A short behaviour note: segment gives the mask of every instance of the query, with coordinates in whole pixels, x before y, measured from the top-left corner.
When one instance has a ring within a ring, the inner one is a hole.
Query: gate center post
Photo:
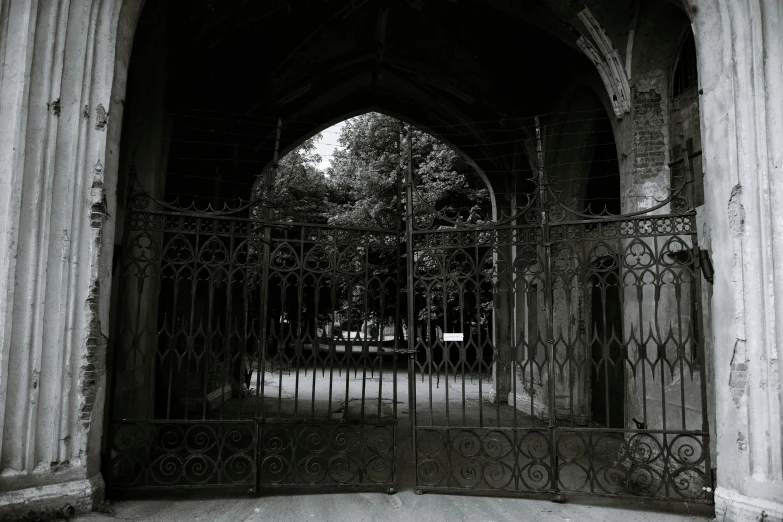
[[[551,500],[555,502],[563,502],[564,498],[559,489],[556,429],[555,386],[555,367],[553,295],[551,254],[551,237],[549,223],[549,210],[548,193],[549,187],[544,164],[540,119],[536,116],[535,120],[536,134],[536,150],[537,158],[542,237],[544,250],[545,267],[545,305],[547,312],[546,332],[548,377],[548,400],[549,404],[548,419],[548,426],[550,442],[550,461],[551,477],[550,492],[552,496]]]

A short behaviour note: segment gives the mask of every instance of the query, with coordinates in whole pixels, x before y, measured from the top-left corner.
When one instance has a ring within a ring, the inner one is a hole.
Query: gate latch
[[[714,270],[709,252],[710,251],[703,249],[699,249],[699,260],[704,278],[713,285],[714,282]]]

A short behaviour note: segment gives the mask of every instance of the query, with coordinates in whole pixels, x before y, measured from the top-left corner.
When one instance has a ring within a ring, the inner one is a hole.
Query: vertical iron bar
[[[329,355],[327,359],[329,362],[329,382],[327,408],[326,416],[331,417],[333,395],[334,375],[334,367],[336,360],[336,347],[334,325],[337,318],[337,314],[336,310],[338,277],[336,268],[338,256],[338,248],[336,236],[336,230],[332,229],[332,252],[330,261],[331,273],[331,304],[330,325],[328,338],[329,348]],[[342,331],[340,336],[342,337]]]
[[[215,276],[218,268],[210,268],[208,271],[208,299],[207,318],[208,322],[207,329],[207,336],[205,340],[203,353],[204,357],[204,367],[203,365],[204,376],[202,398],[202,420],[206,419],[208,396],[208,387],[210,370],[210,366],[209,362],[212,357],[214,335],[213,334],[213,317],[215,305]],[[205,245],[211,247],[210,240],[215,238],[214,234],[211,238],[206,240]]]
[[[378,279],[379,289],[379,316],[376,322],[378,334],[376,341],[376,353],[375,357],[372,361],[372,371],[371,376],[374,371],[376,361],[378,365],[378,388],[377,411],[377,418],[379,421],[383,418],[382,411],[383,385],[383,357],[382,353],[383,347],[383,332],[387,318],[385,313],[387,284],[390,282],[388,277],[383,280]],[[380,238],[383,239],[383,233]]]
[[[497,298],[499,276],[496,272],[499,261],[498,257],[501,251],[500,236],[497,230],[490,230],[491,241],[492,267],[491,271],[494,275],[487,279],[491,281],[492,297],[492,307],[491,311],[492,327],[490,344],[493,352],[493,356],[490,368],[494,367],[495,374],[493,378],[495,389],[495,409],[497,426],[501,427],[501,415],[500,411],[501,397],[501,390],[500,382],[504,380],[502,376],[506,371],[501,352],[498,346],[498,332],[496,327],[498,319],[498,313]],[[507,324],[505,328],[506,342],[513,343],[513,334],[508,335],[509,330],[513,330],[513,317],[508,317],[513,311],[513,288],[506,295],[506,308],[505,312]],[[506,356],[510,357],[510,347]]]
[[[700,387],[702,418],[702,445],[701,449],[704,456],[705,475],[704,477],[705,485],[711,489],[714,488],[711,461],[710,436],[708,400],[706,355],[704,348],[704,323],[703,310],[701,304],[703,296],[702,291],[702,277],[697,230],[695,221],[696,192],[695,181],[691,164],[691,146],[685,150],[684,166],[686,170],[686,181],[689,185],[689,193],[690,199],[688,207],[688,219],[692,221],[691,229],[693,265],[693,279],[691,284],[695,284],[695,295],[691,298],[696,300],[696,306],[691,308],[696,309],[696,325],[691,327],[691,334],[692,342],[697,344],[700,374]],[[702,334],[697,337],[694,331],[695,327]],[[707,498],[710,499],[711,493],[707,493]]]
[[[528,284],[527,289],[527,301],[526,303],[528,332],[527,337],[527,365],[529,369],[530,405],[530,417],[535,419],[535,395],[533,394],[534,374],[534,369],[537,365],[537,354],[539,346],[539,340],[540,336],[539,331],[538,306],[538,285],[531,280]],[[540,366],[538,369],[539,376],[539,380],[542,384],[542,374]],[[535,249],[537,256],[537,246]],[[523,392],[527,391],[523,389]]]
[[[396,430],[397,412],[397,376],[398,354],[400,347],[400,336],[402,332],[402,322],[400,300],[403,283],[408,277],[412,277],[411,273],[404,273],[401,261],[402,254],[400,242],[404,232],[405,223],[403,199],[403,176],[402,171],[403,167],[402,144],[402,123],[398,133],[398,164],[396,184],[397,203],[396,230],[396,249],[397,253],[396,260],[395,301],[394,330],[394,354],[392,358],[393,388],[393,396],[392,400],[393,408],[392,414]],[[407,377],[409,405],[411,396],[411,383],[414,379],[411,371]],[[412,438],[407,442],[412,443]]]
[[[568,379],[567,383],[569,390],[569,416],[568,423],[572,428],[575,424],[574,399],[574,384],[576,376],[573,366],[574,355],[576,342],[578,338],[578,330],[579,324],[577,320],[577,332],[576,339],[572,335],[573,329],[569,324],[566,345],[566,359],[568,366]],[[579,301],[578,297],[580,282],[579,275],[576,274],[573,279],[575,287],[568,286],[564,285],[565,290],[566,309],[568,313],[575,312],[576,317],[583,315],[579,309]],[[576,290],[577,295],[576,306],[576,310],[572,310],[572,290]],[[583,258],[580,264],[584,268],[587,259]],[[584,248],[582,252],[584,256]],[[580,249],[573,249],[577,251]]]
[[[171,414],[171,401],[173,381],[173,355],[176,350],[176,340],[179,336],[176,334],[177,324],[177,314],[179,291],[180,273],[178,270],[173,278],[174,286],[173,297],[172,328],[171,335],[169,339],[169,373],[167,390],[166,411],[166,419],[169,419]],[[119,293],[120,297],[125,294]]]
[[[200,247],[200,240],[201,218],[196,218],[195,237],[195,243],[193,265],[193,280],[191,285],[190,306],[190,318],[188,328],[189,328],[185,385],[185,403],[184,420],[188,420],[189,400],[190,368],[191,357],[193,353],[194,344],[193,337],[195,306],[196,297],[198,289],[199,255]]]
[[[681,422],[680,430],[687,430],[686,411],[685,384],[684,362],[685,350],[684,341],[682,333],[682,305],[681,301],[682,297],[682,280],[673,282],[675,289],[675,296],[677,312],[678,333],[676,343],[677,355],[677,359],[679,363],[680,378]],[[671,336],[671,322],[669,328]]]
[[[228,362],[231,351],[229,347],[234,332],[232,330],[231,325],[233,313],[232,281],[234,268],[233,266],[235,242],[234,241],[234,229],[235,221],[228,221],[229,231],[228,268],[226,274],[226,287],[225,298],[226,302],[225,325],[225,329],[223,343],[223,358],[224,362],[222,374],[222,379],[220,380],[221,392],[220,421],[224,419],[225,392],[225,381],[230,378],[230,374],[233,370]],[[244,405],[242,393],[243,393],[244,373],[240,371],[239,379],[240,401],[240,406],[237,413],[237,418],[241,419],[242,411]],[[238,350],[239,358],[239,366],[242,371],[245,357],[246,347],[244,343],[237,342],[237,346],[242,347]]]
[[[462,419],[462,425],[467,426],[467,396],[466,382],[467,378],[465,370],[466,368],[466,348],[464,339],[465,325],[465,316],[464,312],[465,308],[463,287],[460,283],[458,292],[459,300],[460,332],[463,332],[463,342],[461,343],[460,354],[461,378],[461,391],[462,395],[461,399]]]
[[[305,227],[301,225],[299,233],[299,272],[297,280],[297,319],[296,330],[294,340],[294,353],[295,369],[296,373],[295,378],[294,401],[294,417],[299,417],[299,397],[300,365],[304,362],[303,347],[302,330],[304,295],[304,283],[303,278],[305,277],[304,266],[304,257]],[[289,333],[291,331],[289,326]]]
[[[312,313],[314,318],[313,322],[315,327],[314,336],[308,331],[308,337],[310,341],[311,348],[312,368],[312,377],[310,395],[311,404],[310,407],[310,417],[312,420],[315,416],[316,384],[316,377],[318,364],[318,360],[320,352],[320,338],[318,334],[318,323],[319,301],[321,277],[312,275],[313,283],[313,308]],[[304,257],[300,262],[304,263]]]
[[[320,311],[320,295],[321,285],[323,281],[323,273],[317,276],[313,275],[314,308],[312,312],[314,317],[315,329],[315,337],[311,339],[311,353],[313,361],[312,368],[313,373],[311,387],[311,408],[310,415],[311,419],[315,419],[316,387],[316,377],[318,365],[318,361],[321,351],[320,346],[321,338],[318,334],[318,319]],[[316,229],[316,245],[310,246],[310,252],[316,247],[320,245],[321,233],[322,229]],[[304,258],[300,261],[304,264]]]
[[[548,183],[544,166],[544,157],[542,143],[541,129],[539,117],[535,117],[536,135],[536,146],[539,180],[539,189],[542,237],[544,249],[545,263],[545,270],[544,295],[547,312],[547,331],[549,384],[548,388],[549,410],[549,424],[551,456],[552,483],[550,491],[554,494],[559,494],[557,466],[556,422],[555,393],[554,334],[553,330],[554,326],[551,252],[549,220]]]
[[[431,344],[429,342],[424,344],[426,355],[427,353],[428,383],[428,405],[430,420],[430,425],[434,425],[433,389],[433,352]],[[427,325],[429,326],[430,317],[432,292],[432,288],[430,285],[426,291],[425,303],[426,309]],[[437,385],[437,377],[436,379],[436,387]]]
[[[259,346],[262,352],[261,357],[256,357],[261,361],[256,381],[257,385],[256,417],[264,418],[264,401],[265,367],[266,357],[269,341],[268,323],[269,289],[269,278],[271,247],[271,196],[277,173],[279,154],[279,148],[282,126],[282,118],[280,116],[277,122],[272,168],[267,170],[264,182],[265,187],[263,200],[264,205],[262,219],[264,224],[263,231],[263,247],[262,270],[260,303],[261,307],[261,335]]]
[[[637,357],[646,359],[641,363],[642,375],[642,409],[643,423],[648,427],[647,408],[647,364],[649,360],[647,351],[648,347],[644,335],[644,323],[643,300],[644,293],[642,273],[637,279],[635,283],[639,323],[639,338],[637,341],[638,346],[637,353]],[[651,365],[650,370],[651,376],[654,376],[654,369]],[[642,351],[642,346],[645,349]]]
[[[474,248],[476,278],[475,298],[476,308],[475,314],[477,335],[476,354],[476,366],[478,370],[478,390],[479,422],[478,427],[484,428],[483,396],[483,381],[482,383],[484,349],[482,337],[481,312],[481,281],[480,270],[477,265],[480,263],[478,246],[476,241]]]
[[[702,334],[698,339],[693,341],[698,343],[697,346],[699,356],[700,374],[700,388],[702,415],[702,430],[704,434],[702,437],[702,451],[704,456],[705,468],[705,482],[708,487],[714,488],[711,463],[710,434],[708,404],[707,370],[704,346],[704,337]],[[693,234],[694,278],[694,282],[696,285],[696,296],[698,305],[701,304],[702,292],[702,278],[699,255],[699,247],[696,234]],[[702,307],[698,306],[696,319],[699,332],[704,332]]]
[[[407,342],[408,348],[408,379],[410,384],[409,403],[411,438],[415,460],[414,465],[415,471],[418,459],[416,453],[416,440],[415,431],[417,422],[416,413],[416,385],[414,376],[415,364],[416,338],[414,319],[415,314],[414,307],[414,262],[413,225],[413,200],[412,187],[413,183],[412,160],[412,127],[408,125],[407,145],[408,163],[406,173],[406,207],[405,211],[406,239],[407,294],[408,314]]]
[[[602,363],[604,374],[604,394],[605,404],[606,428],[612,427],[611,422],[611,415],[609,395],[609,361],[611,358],[611,337],[607,340],[608,335],[607,326],[607,288],[608,284],[607,275],[606,273],[599,277],[602,321],[602,337],[601,341],[602,359]]]
[[[288,277],[280,274],[281,315],[285,317],[288,325],[286,334],[284,335],[285,322],[281,319],[278,334],[277,356],[279,367],[277,401],[277,417],[280,418],[283,416],[282,404],[283,400],[283,382],[284,378],[283,371],[283,365],[284,359],[288,362],[287,369],[290,377],[290,361],[287,356],[286,349],[287,340],[291,335],[291,324],[286,312],[288,303],[287,302],[288,286],[289,282]],[[281,240],[285,246],[289,246],[290,237],[288,228],[284,229],[284,236]]]
[[[444,372],[445,413],[446,419],[446,426],[450,426],[449,385],[448,379],[449,375],[448,369],[450,354],[450,342],[445,340],[445,335],[442,340],[436,336],[435,343],[441,347],[442,361]],[[447,275],[444,269],[442,281],[441,300],[443,323],[443,330],[445,333],[447,321],[447,301],[446,297]],[[431,347],[433,343],[432,335],[433,329],[431,324],[432,320],[431,313],[432,308],[428,306],[427,321],[427,329],[428,343]],[[440,373],[438,370],[438,375],[437,382],[440,383]]]
[[[620,332],[618,332],[620,348],[620,358],[622,369],[621,375],[623,380],[623,406],[627,400],[629,385],[626,371],[630,370],[634,380],[634,387],[636,384],[636,379],[635,366],[630,363],[629,350],[630,339],[626,337],[627,328],[625,323],[626,319],[624,273],[625,267],[624,256],[622,255],[623,247],[622,242],[618,242],[619,253],[614,260],[617,266],[616,277],[616,281],[619,304],[619,310],[621,311]],[[624,429],[628,427],[628,420],[624,406],[622,420]],[[629,368],[626,368],[626,362],[629,362]],[[618,222],[618,226],[622,226],[622,222]]]
[[[361,390],[360,419],[364,420],[365,417],[367,377],[367,365],[369,357],[369,341],[368,336],[369,302],[370,281],[368,280],[369,268],[369,240],[363,250],[363,258],[364,284],[363,293],[362,312],[361,316],[363,324],[362,333],[362,355],[360,356],[362,360],[362,377]]]
[[[662,429],[667,430],[666,394],[665,373],[664,365],[668,364],[667,342],[661,333],[660,325],[658,323],[660,300],[663,283],[663,279],[660,270],[660,265],[656,262],[655,267],[656,271],[655,276],[655,298],[653,319],[655,326],[655,333],[657,337],[657,361],[660,365],[660,381],[661,397],[662,419]],[[660,250],[658,242],[658,236],[653,236],[654,253],[657,259],[660,257]]]
[[[348,333],[344,351],[344,360],[346,364],[345,389],[343,408],[343,415],[345,419],[348,413],[348,409],[350,402],[350,380],[351,368],[353,365],[353,339],[351,334],[354,317],[353,316],[353,303],[354,287],[356,275],[347,276],[348,283],[347,288],[347,298],[349,304],[347,310],[347,321]]]

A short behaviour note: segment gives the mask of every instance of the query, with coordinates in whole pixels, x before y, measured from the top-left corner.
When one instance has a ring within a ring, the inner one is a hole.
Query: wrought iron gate
[[[394,489],[397,404],[397,351],[400,347],[400,226],[355,229],[303,223],[273,222],[251,204],[220,212],[175,208],[139,192],[130,204],[115,330],[106,483],[114,491],[199,487],[251,490],[284,487],[374,487],[389,491]]]
[[[410,173],[409,208],[420,207],[408,221],[410,323],[419,334],[415,342],[414,401],[413,405],[416,491],[535,493],[558,494],[565,492],[710,501],[711,476],[700,302],[701,288],[695,213],[688,193],[691,178],[684,166],[673,170],[670,194],[644,209],[625,215],[594,214],[563,195],[562,180],[552,179],[545,170],[538,122],[536,187],[515,214],[474,227],[426,206],[426,197],[416,195],[416,178]]]
[[[484,224],[472,225],[426,206],[409,163],[405,215],[362,228],[276,221],[256,202],[221,211],[177,208],[138,192],[129,205],[113,338],[105,477],[111,491],[201,487],[255,490],[285,487],[396,488],[397,481],[398,369],[407,374],[414,460],[412,471],[417,491],[552,493],[567,492],[710,500],[711,477],[700,301],[702,284],[688,169],[673,172],[671,194],[645,209],[623,215],[590,214],[562,196],[557,179],[548,175],[539,138],[535,189],[516,211]]]

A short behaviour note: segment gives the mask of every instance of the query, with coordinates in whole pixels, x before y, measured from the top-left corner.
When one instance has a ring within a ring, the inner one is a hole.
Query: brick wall
[[[661,102],[663,97],[656,90],[640,91],[635,85],[632,89],[634,123],[634,146],[635,154],[634,177],[637,182],[642,182],[659,176],[664,167],[666,146],[664,132],[664,113]]]

